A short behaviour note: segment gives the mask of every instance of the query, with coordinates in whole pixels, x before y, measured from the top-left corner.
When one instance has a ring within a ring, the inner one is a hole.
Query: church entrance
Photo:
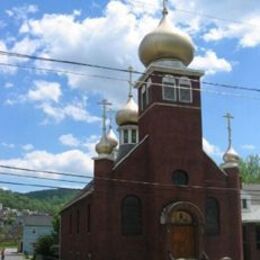
[[[196,252],[195,247],[196,243],[195,238],[196,240],[195,234],[196,236],[196,228],[194,225],[192,217],[189,213],[182,211],[176,211],[178,212],[173,212],[171,219],[172,219],[172,223],[170,224],[168,228],[169,236],[170,251],[174,259],[183,258],[193,259],[196,258]]]
[[[175,202],[165,207],[162,212],[161,217],[161,224],[165,225],[165,244],[168,256],[168,259],[172,259],[176,260],[181,259],[193,260],[200,259],[204,250],[203,249],[203,242],[202,235],[203,233],[204,219],[202,214],[198,207],[191,203],[181,201],[183,202]]]

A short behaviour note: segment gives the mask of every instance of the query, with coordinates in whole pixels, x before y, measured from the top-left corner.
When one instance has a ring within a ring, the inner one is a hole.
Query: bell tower
[[[188,36],[172,28],[168,20],[168,11],[164,0],[164,7],[162,13],[162,18],[157,28],[146,35],[140,44],[139,49],[139,56],[146,69],[145,73],[141,76],[136,85],[138,92],[139,114],[139,119],[138,123],[140,140],[148,134],[151,149],[150,154],[152,161],[160,161],[158,158],[168,162],[178,159],[181,167],[184,161],[188,164],[197,160],[198,162],[201,154],[202,146],[201,98],[200,95],[200,79],[204,74],[202,71],[194,70],[187,67],[192,61],[194,56],[194,49],[192,41]],[[158,167],[154,164],[154,168]],[[153,174],[158,175],[158,173]]]

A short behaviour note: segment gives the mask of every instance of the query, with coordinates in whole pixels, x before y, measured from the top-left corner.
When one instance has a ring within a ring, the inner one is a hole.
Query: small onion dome
[[[137,124],[138,118],[138,106],[133,99],[134,98],[130,96],[127,103],[126,104],[122,109],[117,112],[116,117],[116,121],[118,125],[133,124]]]
[[[181,61],[184,65],[188,66],[193,59],[194,55],[194,49],[192,41],[189,36],[177,30],[173,30],[168,22],[166,13],[156,29],[145,36],[141,43],[139,47],[139,57],[141,61],[146,67],[152,62],[161,59],[168,59]]]
[[[240,159],[239,155],[238,154],[233,148],[234,147],[231,147],[224,153],[223,158],[224,162],[227,163],[239,163]]]
[[[117,136],[116,135],[111,127],[110,128],[107,134],[107,138],[108,140],[111,144],[114,149],[118,144]]]
[[[104,154],[108,155],[112,153],[113,149],[113,146],[106,136],[102,136],[99,142],[98,144],[97,142],[95,149],[96,147],[96,151],[100,156],[100,154]]]

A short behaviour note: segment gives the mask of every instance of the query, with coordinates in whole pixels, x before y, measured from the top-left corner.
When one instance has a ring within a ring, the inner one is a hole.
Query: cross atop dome
[[[128,80],[129,84],[129,94],[128,96],[129,98],[134,96],[132,94],[133,84],[132,78],[133,72],[133,68],[131,65],[128,69],[129,73],[129,82]]]
[[[109,102],[105,99],[102,100],[102,101],[97,104],[100,105],[101,105],[103,109],[102,116],[102,133],[104,137],[106,134],[106,124],[107,114],[106,116],[107,112],[107,107],[112,105],[113,104]]]
[[[162,12],[163,16],[167,15],[168,14],[168,10],[167,6],[168,0],[163,0],[163,11]]]
[[[226,151],[223,156],[223,159],[225,163],[224,165],[225,167],[225,165],[229,167],[231,162],[232,167],[233,166],[238,166],[240,158],[239,157],[239,156],[232,146],[232,133],[231,124],[231,120],[235,118],[229,113],[227,113],[223,116],[227,121],[228,139],[228,147]]]
[[[222,117],[226,118],[227,122],[228,136],[228,147],[230,148],[232,145],[232,133],[231,124],[231,120],[235,118],[229,113],[227,113]]]

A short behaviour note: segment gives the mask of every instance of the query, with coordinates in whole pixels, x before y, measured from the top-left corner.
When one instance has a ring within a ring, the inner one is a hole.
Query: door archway
[[[203,241],[202,237],[204,228],[204,220],[203,215],[199,208],[193,204],[189,202],[176,202],[172,203],[163,209],[161,216],[161,224],[165,224],[165,240],[167,248],[168,253],[172,259],[199,259],[202,254],[203,250]]]

